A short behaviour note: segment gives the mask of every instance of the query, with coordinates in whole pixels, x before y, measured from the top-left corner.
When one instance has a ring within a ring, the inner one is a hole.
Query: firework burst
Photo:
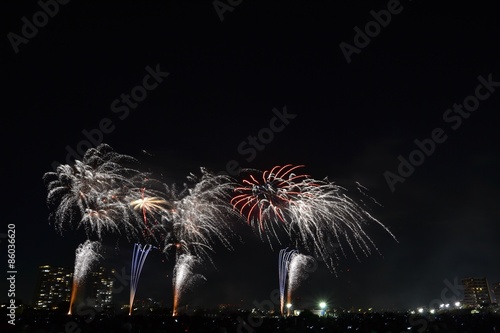
[[[135,213],[138,214],[137,219],[142,221],[143,236],[146,240],[151,241],[153,240],[157,242],[164,237],[165,230],[162,222],[168,214],[171,208],[171,204],[165,198],[166,194],[152,189],[151,188],[141,187],[131,191],[128,198],[130,206]]]
[[[166,200],[162,198],[158,197],[148,197],[144,196],[144,191],[141,191],[141,199],[136,199],[130,202],[130,204],[135,211],[140,211],[143,217],[145,224],[147,224],[147,215],[150,214],[167,212],[166,207],[168,204]]]
[[[249,175],[242,181],[242,185],[235,188],[235,194],[231,201],[234,209],[244,216],[249,224],[258,229],[261,236],[265,235],[270,242],[270,234],[278,241],[277,228],[284,229],[290,238],[296,242],[297,247],[303,247],[317,257],[322,258],[329,268],[335,271],[334,265],[339,256],[331,250],[331,242],[337,242],[343,254],[346,256],[344,243],[350,248],[358,260],[357,250],[361,250],[363,254],[369,255],[373,249],[377,249],[374,243],[362,227],[368,222],[373,222],[382,227],[395,239],[394,235],[379,221],[371,215],[346,194],[346,190],[327,179],[321,180],[312,179],[307,175],[295,173],[304,166],[294,166],[289,164],[282,166],[276,166],[269,171],[243,170]]]
[[[202,174],[200,178],[192,175],[188,179],[195,183],[194,187],[185,186],[181,191],[177,191],[174,186],[170,189],[173,207],[166,218],[170,233],[166,240],[165,250],[175,248],[177,253],[185,253],[194,255],[203,260],[211,260],[210,254],[214,251],[213,246],[217,241],[228,249],[233,249],[230,240],[233,234],[228,218],[234,216],[234,212],[228,204],[232,189],[234,188],[230,178],[226,176],[215,175],[202,168]]]
[[[136,161],[131,157],[114,152],[110,146],[104,144],[88,150],[81,161],[77,160],[74,165],[60,165],[55,172],[48,172],[44,174],[43,178],[48,190],[47,203],[52,212],[49,218],[54,221],[57,229],[62,232],[66,226],[70,226],[74,221],[78,220],[77,227],[84,227],[88,236],[94,234],[101,239],[103,231],[123,233],[131,237],[135,235],[140,227],[133,218],[128,208],[127,195],[135,185],[133,180],[140,172],[124,165]]]
[[[216,243],[222,244],[226,248],[232,250],[230,239],[233,235],[228,218],[234,216],[234,212],[228,204],[234,184],[230,177],[213,174],[201,167],[201,176],[190,175],[188,179],[194,186],[185,185],[179,191],[175,186],[167,187],[171,208],[165,218],[166,222],[166,228],[169,232],[166,238],[164,251],[167,252],[171,249],[175,249],[176,257],[176,263],[174,269],[173,289],[174,293],[173,316],[177,316],[179,303],[183,293],[186,289],[192,286],[194,282],[205,278],[201,275],[192,273],[196,264],[203,263],[209,261],[213,264],[211,257]]]
[[[269,171],[263,171],[260,176],[250,173],[247,179],[243,179],[243,186],[236,187],[234,191],[239,193],[231,199],[231,203],[241,214],[245,216],[249,224],[257,224],[262,232],[271,227],[273,222],[279,222],[286,223],[286,211],[291,202],[300,194],[300,189],[295,185],[302,179],[308,176],[294,174],[293,171],[303,166],[284,165],[286,166],[276,166]]]

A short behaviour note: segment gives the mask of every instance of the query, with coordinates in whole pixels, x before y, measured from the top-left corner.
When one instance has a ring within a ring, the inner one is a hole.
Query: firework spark
[[[141,244],[135,243],[134,247],[132,259],[131,273],[130,296],[129,311],[129,315],[132,314],[134,298],[137,290],[137,286],[139,279],[143,266],[148,254],[153,246],[148,244],[143,246]]]
[[[248,179],[243,179],[243,186],[235,187],[235,192],[240,193],[231,199],[231,204],[243,215],[245,215],[249,224],[257,223],[262,231],[272,225],[265,222],[276,222],[280,221],[286,224],[286,210],[291,201],[300,194],[299,190],[295,184],[308,176],[302,175],[295,175],[293,171],[303,166],[286,165],[282,167],[276,166],[269,171],[265,171],[259,176],[250,173]]]
[[[143,235],[146,240],[151,241],[149,240],[159,241],[159,238],[162,238],[165,231],[162,224],[162,220],[164,220],[168,213],[171,206],[169,202],[164,198],[165,194],[145,187],[131,191],[129,198],[129,204],[133,211],[139,214],[138,218],[143,220]]]
[[[166,212],[166,207],[168,204],[166,200],[162,198],[156,197],[148,197],[144,196],[144,191],[141,191],[142,195],[140,199],[136,199],[130,202],[133,209],[141,212],[143,217],[144,223],[147,224],[147,215],[157,212],[159,213]]]
[[[304,166],[289,165],[277,166],[268,171],[244,170],[249,176],[243,180],[241,186],[235,188],[236,193],[231,202],[234,208],[245,217],[248,223],[258,229],[261,236],[265,235],[270,241],[270,235],[279,240],[276,229],[281,227],[297,245],[309,251],[316,257],[320,257],[331,270],[335,271],[335,262],[338,258],[338,254],[332,253],[330,243],[337,241],[344,256],[346,255],[342,242],[346,242],[358,260],[357,249],[361,249],[364,255],[369,255],[373,248],[377,249],[374,243],[362,227],[368,222],[374,222],[380,226],[395,239],[394,235],[379,221],[371,215],[346,194],[346,190],[327,179],[321,180],[312,179],[307,175],[295,173]]]
[[[182,293],[196,281],[205,278],[201,275],[193,273],[195,264],[207,261],[213,262],[210,255],[214,252],[214,244],[218,242],[228,249],[232,249],[230,238],[233,234],[227,217],[234,216],[234,212],[228,203],[234,185],[229,177],[221,175],[215,175],[202,168],[202,176],[198,177],[192,174],[187,179],[196,184],[192,188],[186,184],[180,191],[173,186],[167,190],[171,198],[172,207],[166,217],[167,228],[171,232],[166,236],[164,252],[168,252],[171,248],[175,248],[176,260],[174,270],[173,291],[174,289],[173,315],[177,316],[179,303]]]
[[[293,293],[306,276],[304,273],[307,267],[311,264],[314,259],[312,257],[299,253],[295,253],[291,259],[289,265],[288,270],[287,293],[287,303],[290,304],[292,303],[292,295]]]
[[[205,280],[204,276],[200,274],[194,274],[193,272],[195,265],[199,263],[199,261],[195,256],[186,254],[182,254],[177,258],[176,264],[174,268],[173,281],[173,292],[174,296],[173,303],[173,310],[172,315],[177,317],[178,313],[178,307],[182,296],[185,291],[191,287],[197,282],[201,280]]]
[[[55,172],[48,172],[44,174],[43,179],[48,189],[47,204],[52,209],[51,218],[55,223],[56,228],[61,232],[79,217],[77,226],[85,228],[87,235],[95,234],[101,239],[103,231],[120,233],[125,232],[127,236],[135,235],[139,226],[132,218],[126,202],[127,195],[131,189],[135,187],[133,178],[139,175],[138,171],[124,165],[136,161],[131,157],[114,152],[110,146],[103,144],[95,148],[88,149],[81,161],[77,160],[74,165],[60,165]]]
[[[287,284],[287,278],[289,270],[289,266],[291,261],[297,254],[297,250],[288,250],[288,248],[280,250],[278,264],[279,278],[280,300],[280,312],[282,316],[284,315],[285,299],[285,292]]]
[[[210,255],[213,251],[213,246],[217,241],[228,249],[232,249],[230,238],[233,234],[228,218],[235,215],[228,202],[234,185],[228,176],[214,175],[202,168],[202,177],[191,175],[188,179],[196,183],[193,188],[186,186],[179,192],[174,188],[170,189],[173,207],[170,211],[166,219],[171,231],[166,240],[165,252],[174,246],[177,253],[185,253],[194,255],[203,260],[212,261]]]
[[[72,309],[73,304],[77,294],[78,289],[92,265],[102,256],[98,253],[101,246],[100,242],[88,240],[78,246],[75,253],[75,265],[73,275],[73,283],[71,296],[68,315],[71,315]]]

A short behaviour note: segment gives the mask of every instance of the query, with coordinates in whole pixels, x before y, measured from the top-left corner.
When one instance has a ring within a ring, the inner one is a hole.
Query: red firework
[[[234,189],[234,191],[239,194],[232,198],[231,203],[235,209],[239,210],[240,214],[246,217],[249,224],[254,220],[258,221],[261,229],[263,229],[265,220],[268,217],[274,220],[279,219],[281,222],[286,223],[285,217],[283,212],[296,197],[301,194],[299,183],[304,179],[308,177],[307,175],[297,175],[292,171],[305,166],[301,165],[295,166],[288,164],[283,166],[276,166],[269,170],[262,172],[260,177],[253,174],[249,174],[248,178],[242,181],[243,185]]]

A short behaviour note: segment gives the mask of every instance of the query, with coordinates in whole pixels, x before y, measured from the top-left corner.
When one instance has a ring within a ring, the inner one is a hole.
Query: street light
[[[325,310],[327,306],[326,302],[323,301],[319,303],[319,305],[321,309],[322,316],[326,315],[325,314]]]

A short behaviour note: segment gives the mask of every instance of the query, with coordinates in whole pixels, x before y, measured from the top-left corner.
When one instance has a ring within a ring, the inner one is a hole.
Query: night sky
[[[372,205],[370,212],[395,234],[397,242],[375,224],[365,226],[380,252],[357,260],[351,252],[339,261],[336,277],[322,265],[305,280],[296,293],[307,307],[325,298],[333,307],[403,308],[428,304],[440,298],[447,281],[470,276],[486,276],[490,282],[500,282],[500,47],[498,13],[491,4],[438,4],[430,1],[233,1],[233,7],[221,0],[218,14],[212,1],[72,1],[64,4],[30,38],[22,39],[24,23],[42,9],[36,1],[2,3],[2,59],[4,80],[2,127],[4,182],[2,233],[6,233],[8,223],[16,223],[16,296],[24,302],[32,302],[38,265],[46,264],[73,267],[75,249],[86,237],[84,231],[70,229],[61,235],[49,224],[43,175],[52,169],[54,161],[65,163],[68,147],[75,150],[87,138],[84,134],[103,126],[106,130],[101,139],[119,152],[141,160],[141,171],[151,171],[166,182],[182,183],[190,172],[198,172],[201,166],[219,173],[234,159],[240,166],[264,170],[284,163],[305,164],[304,171],[318,179],[326,177],[351,190],[359,182],[380,205]],[[269,298],[270,291],[278,287],[277,259],[279,247],[272,249],[243,224],[235,226],[244,243],[235,243],[235,251],[218,248],[213,257],[216,269],[208,263],[199,270],[208,279],[185,295],[184,301],[194,305],[216,306],[219,302],[249,306]],[[172,297],[171,275],[174,258],[152,251],[143,269],[137,299],[151,297],[170,307]],[[128,269],[132,245],[123,237],[105,237],[103,266],[119,270]],[[254,157],[237,148],[264,128],[269,128],[276,111],[283,113],[285,107],[290,119]],[[148,72],[157,72],[157,79],[145,82],[151,88],[141,102],[128,104],[120,98],[142,84]],[[402,158],[418,163],[412,172],[401,166],[402,178],[397,171]],[[426,155],[417,152],[416,140],[435,147]],[[369,36],[362,37],[366,24],[378,17],[385,26],[369,23]],[[126,287],[116,298],[125,302],[128,298]],[[7,300],[6,285],[2,281],[2,302]],[[1,246],[6,262],[6,241]],[[393,189],[386,178],[390,171]]]

